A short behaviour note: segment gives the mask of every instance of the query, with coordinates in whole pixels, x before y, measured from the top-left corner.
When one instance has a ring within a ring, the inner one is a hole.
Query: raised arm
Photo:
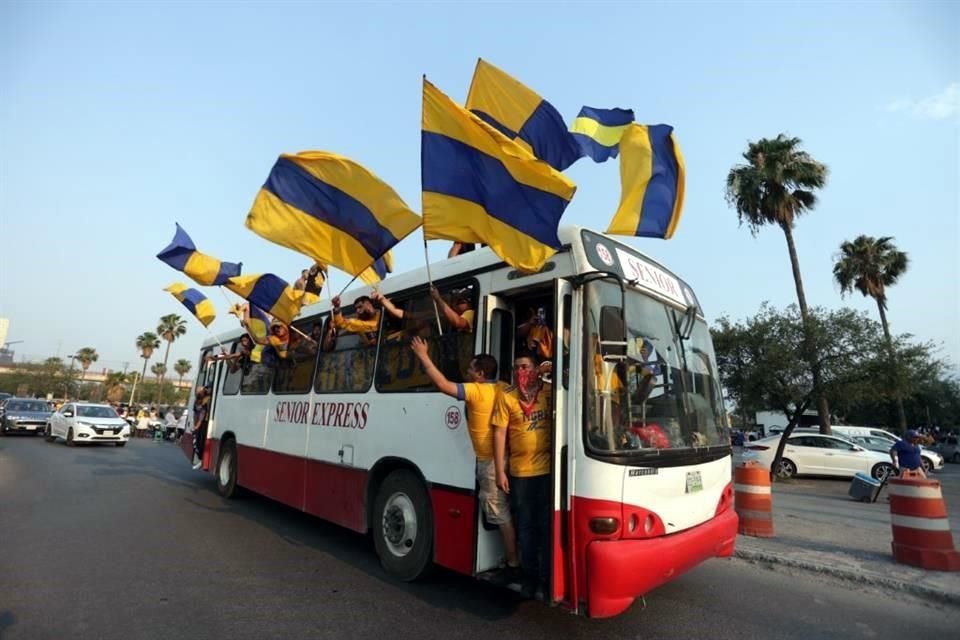
[[[389,313],[396,318],[401,319],[404,317],[404,311],[398,308],[385,296],[381,292],[374,290],[371,295],[371,299],[378,303]]]
[[[458,385],[448,380],[436,367],[429,356],[427,343],[421,337],[414,337],[411,343],[411,348],[423,364],[426,374],[442,393],[458,399]]]
[[[431,287],[430,292],[432,297],[436,302],[448,323],[459,331],[466,331],[471,328],[469,322],[465,319],[452,308],[449,305],[443,298],[436,287]]]

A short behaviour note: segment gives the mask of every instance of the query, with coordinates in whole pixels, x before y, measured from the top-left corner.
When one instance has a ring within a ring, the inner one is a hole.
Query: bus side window
[[[251,363],[250,367],[243,374],[241,385],[241,393],[245,395],[251,394],[258,395],[266,394],[269,391],[273,377],[273,368],[267,366],[262,363]]]
[[[325,337],[317,363],[316,379],[314,387],[316,392],[321,393],[363,392],[368,389],[373,378],[376,353],[376,346],[366,346],[363,336],[345,331],[338,332],[332,325],[332,318],[328,318],[324,330]],[[345,317],[350,317],[350,310],[344,310]]]
[[[399,298],[392,302],[396,307],[403,310],[403,317],[399,319],[385,312],[385,323],[380,342],[380,353],[376,375],[376,386],[379,391],[405,391],[428,390],[434,386],[410,347],[410,342],[413,337],[420,337],[427,341],[431,358],[440,366],[441,360],[441,347],[435,336],[437,324],[436,313],[433,308],[433,300],[423,291],[413,297]]]
[[[280,364],[274,374],[273,393],[307,393],[311,387],[318,348],[318,344],[309,340],[293,329],[294,328],[307,335],[311,335],[314,324],[322,323],[321,318],[313,318],[295,323],[291,329],[290,336],[290,347],[288,352],[287,361]]]
[[[239,361],[230,361],[226,365],[222,394],[227,395],[236,395],[239,391],[243,373],[242,367]],[[231,346],[230,353],[233,354],[237,352],[238,346],[238,342],[235,341]]]

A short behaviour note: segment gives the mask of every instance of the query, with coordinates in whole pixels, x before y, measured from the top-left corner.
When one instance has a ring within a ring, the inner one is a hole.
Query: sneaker
[[[202,465],[202,461],[195,462],[192,466],[193,469],[196,470],[200,469]]]
[[[503,565],[491,574],[490,581],[498,586],[509,587],[516,585],[518,588],[522,582],[522,574],[519,566],[514,567],[507,565]]]

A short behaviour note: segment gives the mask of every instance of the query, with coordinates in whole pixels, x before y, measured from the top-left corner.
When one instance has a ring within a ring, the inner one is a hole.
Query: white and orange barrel
[[[890,516],[892,528],[892,552],[896,562],[928,569],[947,571],[960,571],[960,554],[955,549],[945,504],[942,497],[940,482],[935,480],[894,478],[889,481]]]
[[[774,530],[772,508],[772,495],[769,471],[761,465],[753,461],[749,461],[735,468],[734,477],[735,509],[739,517],[739,525],[738,532],[744,535],[756,537],[774,537]]]

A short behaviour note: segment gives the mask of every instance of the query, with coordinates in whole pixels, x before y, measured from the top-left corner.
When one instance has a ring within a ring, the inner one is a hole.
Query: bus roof
[[[430,273],[433,281],[440,281],[467,273],[508,266],[491,250],[485,247],[434,263],[430,264]],[[558,253],[568,252],[571,247],[582,247],[584,231],[602,236],[612,244],[622,246],[675,277],[672,271],[663,266],[659,261],[630,245],[600,233],[579,225],[559,225],[558,234],[563,249]],[[377,284],[377,288],[386,294],[423,285],[427,282],[427,268],[425,266],[397,274],[390,274],[387,279]],[[349,306],[358,296],[369,295],[375,286],[363,284],[358,279],[351,288],[343,293],[343,304]],[[329,311],[331,291],[325,289],[319,302],[304,308],[303,315],[308,316]],[[216,338],[222,342],[235,339],[245,332],[239,328],[218,334]],[[203,343],[204,348],[217,345],[216,339],[208,338]]]

